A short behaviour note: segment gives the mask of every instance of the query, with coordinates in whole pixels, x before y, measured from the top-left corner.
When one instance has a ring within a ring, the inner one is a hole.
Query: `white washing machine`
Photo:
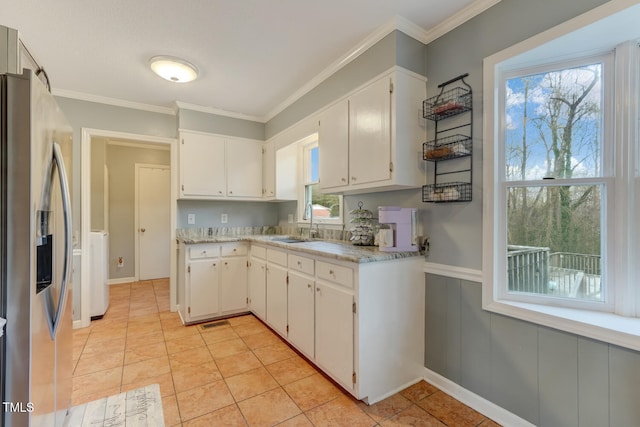
[[[90,263],[91,267],[90,276],[91,283],[90,284],[90,315],[92,320],[102,318],[108,308],[109,302],[108,269],[109,245],[109,234],[105,231],[95,231],[90,233]]]

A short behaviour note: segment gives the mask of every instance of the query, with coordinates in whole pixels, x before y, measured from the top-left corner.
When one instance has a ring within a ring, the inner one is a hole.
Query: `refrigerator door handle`
[[[72,239],[71,210],[70,192],[65,165],[60,146],[57,142],[53,142],[53,156],[52,163],[55,163],[56,169],[59,179],[63,209],[64,233],[64,247],[63,270],[57,308],[54,308],[53,301],[51,301],[51,288],[47,289],[45,295],[45,305],[47,313],[47,320],[49,327],[49,331],[52,339],[55,339],[56,334],[66,306],[67,292],[68,283],[71,276],[72,267],[71,263],[72,259]],[[45,189],[45,193],[50,193],[45,197],[50,197],[51,192]],[[48,179],[53,180],[53,174],[50,174]],[[53,183],[49,182],[49,186]],[[55,310],[55,314],[51,312]]]

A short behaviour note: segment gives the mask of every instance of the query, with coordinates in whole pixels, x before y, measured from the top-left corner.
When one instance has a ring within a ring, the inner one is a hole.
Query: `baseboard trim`
[[[461,402],[486,416],[501,425],[519,427],[517,426],[528,427],[535,427],[535,425],[478,395],[468,390],[454,382],[425,367],[424,376],[425,381],[433,385]]]
[[[136,281],[135,277],[124,277],[126,278],[108,279],[107,285],[115,285],[120,284],[131,283]]]

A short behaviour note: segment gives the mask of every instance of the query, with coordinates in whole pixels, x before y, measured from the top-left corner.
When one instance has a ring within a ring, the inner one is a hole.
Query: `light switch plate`
[[[188,224],[190,225],[194,225],[195,223],[195,214],[188,214],[187,219]]]
[[[221,223],[223,223],[223,224],[228,222],[228,215],[226,214],[221,214]]]

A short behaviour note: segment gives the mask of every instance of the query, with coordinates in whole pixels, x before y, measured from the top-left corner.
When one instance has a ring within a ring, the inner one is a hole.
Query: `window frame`
[[[308,214],[307,191],[307,186],[320,183],[317,181],[310,181],[308,177],[310,176],[310,153],[312,149],[318,147],[318,133],[315,133],[303,139],[298,142],[300,163],[299,174],[300,174],[298,196],[298,213],[299,223],[305,224],[309,225],[311,221]],[[343,226],[344,222],[344,204],[342,195],[338,195],[339,203],[339,216],[336,218],[329,218],[313,217],[313,224],[320,224],[328,226]]]
[[[607,258],[616,259],[615,248],[610,242],[607,231],[615,228],[611,215],[606,214],[615,206],[613,198],[616,183],[614,161],[614,153],[605,149],[607,142],[615,139],[614,126],[614,52],[607,52],[599,55],[576,58],[564,61],[551,61],[529,67],[498,71],[497,76],[498,130],[494,136],[498,146],[497,160],[500,173],[493,179],[498,181],[497,190],[495,195],[497,212],[494,224],[501,225],[497,232],[498,237],[494,244],[495,268],[503,278],[496,290],[498,300],[506,300],[563,307],[610,312],[614,311],[615,291],[615,271],[607,267]],[[506,206],[507,193],[511,188],[555,187],[568,185],[573,186],[589,185],[602,186],[601,213],[601,243],[602,270],[601,274],[605,297],[603,301],[592,301],[563,298],[549,295],[517,293],[508,291],[507,266],[507,232],[508,216]],[[592,177],[545,180],[546,179],[510,180],[506,178],[506,82],[511,79],[553,71],[559,71],[596,63],[602,63],[602,83],[603,89],[602,114],[603,122],[601,152],[601,175]]]
[[[483,201],[483,238],[482,303],[485,310],[635,350],[640,350],[640,263],[634,262],[640,252],[640,225],[633,220],[640,214],[640,148],[639,144],[640,54],[636,32],[624,24],[640,17],[640,5],[627,2],[611,2],[486,58],[483,67]],[[500,132],[500,109],[497,101],[500,75],[519,68],[534,68],[537,64],[550,63],[552,54],[557,62],[600,54],[616,48],[615,69],[615,146],[612,165],[618,177],[603,177],[616,181],[608,186],[606,201],[612,207],[605,222],[617,224],[605,237],[609,256],[614,253],[621,256],[605,260],[608,270],[610,286],[614,286],[613,312],[604,312],[591,309],[559,307],[545,304],[507,300],[499,296],[498,288],[500,284],[499,261],[502,257],[496,252],[496,243],[502,238],[498,221],[506,216],[506,208],[499,205],[500,180],[496,179],[503,171],[499,158],[497,139]],[[634,93],[635,100],[629,100],[629,93]],[[602,28],[617,29],[608,32]]]

